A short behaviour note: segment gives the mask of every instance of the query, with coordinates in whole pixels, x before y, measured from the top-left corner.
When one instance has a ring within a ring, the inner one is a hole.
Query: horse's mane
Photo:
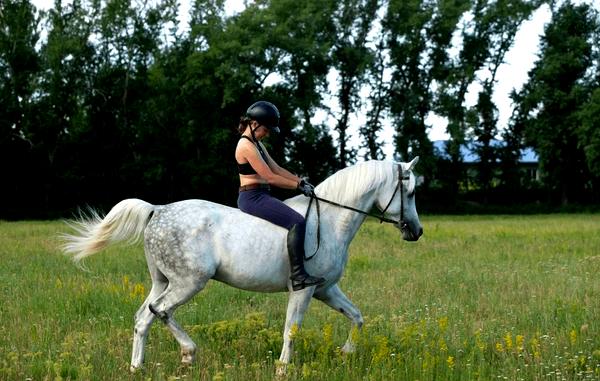
[[[326,179],[316,187],[316,193],[319,197],[323,197],[339,203],[350,203],[370,191],[379,186],[388,179],[393,179],[393,167],[390,162],[373,160],[362,162],[343,169],[335,173]]]

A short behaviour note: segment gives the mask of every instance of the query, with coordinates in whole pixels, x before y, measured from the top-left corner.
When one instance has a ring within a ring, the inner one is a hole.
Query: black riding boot
[[[309,276],[304,268],[304,237],[300,237],[298,233],[298,225],[294,225],[290,230],[287,237],[287,246],[291,269],[292,290],[297,291],[310,286],[319,285],[323,284],[325,282],[325,278]]]

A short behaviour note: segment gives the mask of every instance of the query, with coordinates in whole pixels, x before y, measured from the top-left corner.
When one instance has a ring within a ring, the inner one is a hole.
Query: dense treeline
[[[515,194],[529,195],[520,200],[565,204],[591,202],[600,187],[600,37],[598,13],[590,5],[522,0],[387,0],[261,0],[250,3],[243,12],[227,17],[223,0],[197,0],[191,3],[189,28],[179,29],[177,0],[75,0],[63,3],[57,0],[51,10],[39,11],[26,0],[0,0],[0,158],[2,173],[0,218],[47,217],[61,215],[78,205],[108,206],[125,197],[140,197],[157,204],[188,198],[201,198],[234,205],[237,183],[233,151],[238,138],[234,128],[248,105],[258,99],[267,99],[280,106],[282,135],[270,138],[270,150],[277,160],[316,183],[338,169],[365,158],[382,158],[383,121],[392,121],[397,160],[421,155],[422,195],[451,205],[468,191],[482,202],[516,201]],[[497,73],[522,23],[540,6],[550,6],[553,16],[542,38],[540,55],[523,90],[513,93],[514,111],[507,130],[498,131],[498,110],[492,99]],[[448,119],[449,140],[441,151],[428,138],[427,116],[433,112]],[[540,157],[541,181],[530,181],[517,166],[521,148],[532,146]],[[460,146],[470,142],[479,159],[474,172],[467,171]],[[360,112],[359,149],[349,146],[349,127]],[[477,103],[471,108],[464,103],[468,87],[475,82],[482,84]],[[314,123],[316,111],[326,110],[335,122],[332,126]],[[337,93],[327,94],[333,77]],[[494,144],[496,136],[502,136],[503,144]]]

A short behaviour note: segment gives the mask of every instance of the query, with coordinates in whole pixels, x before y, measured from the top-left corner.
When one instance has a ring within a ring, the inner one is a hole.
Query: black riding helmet
[[[280,116],[279,112],[276,106],[270,102],[264,101],[258,101],[249,107],[246,112],[246,116],[254,120],[268,128],[271,131],[277,133],[281,132],[278,126]]]

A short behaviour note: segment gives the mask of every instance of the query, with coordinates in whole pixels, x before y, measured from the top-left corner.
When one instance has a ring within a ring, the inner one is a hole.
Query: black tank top
[[[248,161],[245,163],[237,163],[238,169],[238,173],[242,175],[250,175],[257,174],[257,173]],[[244,135],[243,134],[241,138],[249,139],[247,140],[251,141],[256,146],[261,156],[266,163],[268,163],[268,161],[267,157],[260,144],[254,142],[248,137]]]

